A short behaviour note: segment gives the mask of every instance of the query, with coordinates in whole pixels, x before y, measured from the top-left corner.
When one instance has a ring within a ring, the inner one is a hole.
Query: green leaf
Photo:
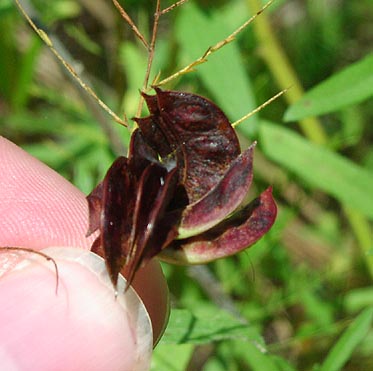
[[[244,353],[246,362],[251,366],[251,370],[256,371],[270,370],[271,371],[279,371],[281,370],[276,363],[271,357],[268,353],[261,351],[258,347],[251,343],[249,343],[245,346]]]
[[[269,158],[293,172],[314,187],[318,188],[334,197],[347,206],[361,212],[367,217],[373,219],[373,200],[372,196],[373,182],[373,175],[361,167],[345,158],[322,147],[311,143],[292,131],[271,123],[263,122],[260,125],[261,144],[264,152]]]
[[[366,336],[370,328],[373,316],[373,307],[365,309],[351,324],[342,335],[333,347],[327,356],[327,357],[320,368],[320,371],[339,371],[350,358],[353,352],[358,345]]]
[[[277,364],[278,369],[282,371],[296,371],[296,369],[291,365],[289,361],[286,360],[286,359],[276,355],[272,355],[271,357],[273,361]]]
[[[356,312],[360,310],[369,306],[373,306],[373,287],[369,286],[368,287],[358,288],[351,290],[345,295],[344,302],[344,306],[349,313]]]
[[[65,24],[64,28],[67,34],[79,44],[79,46],[87,50],[91,54],[99,56],[102,51],[100,45],[91,38],[84,29],[82,25],[83,24],[78,23],[76,24]]]
[[[34,71],[42,44],[41,40],[35,35],[31,40],[30,46],[28,47],[23,56],[18,72],[12,99],[14,108],[17,109],[23,108],[26,104],[30,94],[29,86],[31,85],[33,77]]]
[[[153,353],[151,365],[151,371],[178,371],[186,369],[194,349],[194,345],[190,344],[175,345],[173,344],[162,344],[157,345]]]
[[[228,313],[215,307],[211,306],[201,307],[193,313],[184,309],[172,309],[168,326],[164,335],[161,341],[162,343],[181,344],[200,344],[227,339],[237,339],[249,341],[255,341],[262,344],[262,340],[255,328],[238,320]]]
[[[13,9],[14,5],[12,1],[10,0],[1,0],[0,3],[0,17],[2,17],[4,16]]]
[[[215,358],[211,358],[204,366],[203,371],[226,371],[227,369],[226,367],[221,360]]]
[[[315,116],[336,111],[344,107],[361,102],[373,95],[373,53],[363,59],[351,65],[340,72],[335,74],[309,91],[297,102],[290,107],[286,112],[284,118],[285,121],[293,121],[302,119],[311,116]]]

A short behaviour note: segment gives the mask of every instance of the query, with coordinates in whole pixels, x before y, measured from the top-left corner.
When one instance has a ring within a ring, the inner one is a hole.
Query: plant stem
[[[362,253],[369,270],[370,275],[373,279],[373,253],[372,236],[372,232],[370,224],[360,213],[353,209],[344,206],[344,211],[349,222]]]

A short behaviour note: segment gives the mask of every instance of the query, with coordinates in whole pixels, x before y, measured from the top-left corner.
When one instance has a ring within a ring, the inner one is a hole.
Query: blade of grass
[[[263,123],[260,127],[263,149],[267,156],[297,174],[313,186],[319,188],[338,199],[344,206],[345,212],[361,251],[372,277],[373,277],[373,257],[368,253],[371,248],[371,232],[369,223],[363,216],[373,219],[373,200],[371,195],[373,184],[373,177],[371,173],[346,159],[326,149],[310,143],[292,131],[270,123]]]
[[[244,345],[244,353],[246,362],[251,366],[251,370],[256,371],[270,370],[273,371],[279,371],[281,370],[276,363],[268,353],[260,351],[254,344],[250,343]]]
[[[292,121],[302,119],[309,117],[333,112],[352,104],[361,102],[373,95],[373,54],[371,54],[361,60],[353,64],[319,84],[304,94],[302,98],[290,107],[286,112],[284,118],[285,121]]]
[[[12,99],[13,107],[17,110],[25,106],[27,102],[28,97],[30,93],[30,87],[34,74],[34,70],[42,43],[39,38],[33,37],[27,50],[23,55],[21,64],[17,74],[17,79],[15,89],[14,88]]]
[[[345,331],[330,351],[319,370],[320,371],[336,371],[341,370],[344,365],[350,358],[352,354],[358,345],[366,336],[370,329],[373,316],[373,307],[365,309],[351,324]]]
[[[312,186],[318,188],[335,197],[345,205],[358,210],[366,216],[373,219],[373,199],[371,195],[373,184],[373,175],[369,172],[348,160],[320,146],[311,143],[290,130],[268,122],[263,122],[260,127],[261,137],[261,144],[266,155],[274,161],[282,165],[299,176]]]
[[[372,230],[369,222],[364,218],[362,214],[355,210],[351,208],[345,206],[344,209],[346,215],[347,215],[350,225],[354,232],[356,238],[361,249],[364,258],[367,263],[370,273],[370,274],[373,279],[373,256],[372,251],[373,247],[372,240]]]

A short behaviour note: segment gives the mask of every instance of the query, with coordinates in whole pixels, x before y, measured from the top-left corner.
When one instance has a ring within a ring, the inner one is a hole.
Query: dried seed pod
[[[199,264],[234,254],[253,244],[268,231],[275,221],[277,209],[270,188],[263,192],[260,197],[238,210],[248,192],[252,181],[253,154],[255,143],[241,154],[237,136],[228,119],[215,104],[203,97],[189,93],[166,91],[156,88],[156,95],[143,94],[150,112],[148,117],[135,119],[139,126],[132,135],[128,159],[122,156],[116,160],[102,181],[88,197],[90,214],[89,233],[99,230],[100,234],[93,246],[94,251],[103,252],[112,281],[115,287],[118,275],[123,268],[130,284],[137,270],[150,259],[157,255],[167,261],[182,264]]]

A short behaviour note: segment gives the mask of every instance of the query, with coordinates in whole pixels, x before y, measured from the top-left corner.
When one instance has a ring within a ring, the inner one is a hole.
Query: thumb
[[[75,248],[47,248],[43,252],[52,258],[58,267],[57,276],[52,262],[32,253],[22,253],[24,259],[13,269],[7,272],[0,281],[0,306],[1,310],[0,323],[0,363],[4,370],[125,370],[132,371],[149,369],[153,340],[151,322],[143,304],[135,292],[131,288],[123,294],[124,279],[120,277],[118,289],[119,295],[116,297],[103,260],[89,251]]]
[[[82,248],[89,249],[93,240],[85,237],[88,219],[88,207],[84,194],[51,169],[37,160],[15,145],[4,138],[0,137],[0,216],[0,246],[20,246],[37,250],[50,246],[78,246]],[[144,301],[153,323],[154,343],[159,338],[167,321],[168,304],[167,285],[158,262],[152,260],[144,268],[140,269],[132,285]],[[5,273],[12,270],[12,266],[18,262],[18,254],[0,254],[0,277]]]

